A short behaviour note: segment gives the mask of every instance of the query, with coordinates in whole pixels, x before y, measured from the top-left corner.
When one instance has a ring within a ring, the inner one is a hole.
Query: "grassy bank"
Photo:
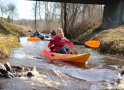
[[[123,55],[124,57],[124,25],[123,25],[121,26],[120,26],[116,28],[112,29],[104,30],[103,29],[99,27],[90,31],[89,33],[87,32],[83,35],[79,36],[77,40],[78,40],[83,43],[84,42],[91,39],[98,40],[99,40],[101,44],[99,48],[99,51],[103,53],[114,54],[114,55],[116,54]]]
[[[24,36],[29,36],[30,34],[28,31],[30,30],[31,31],[33,30],[29,27],[17,25],[8,23],[2,19],[0,19],[0,60],[6,59],[10,57],[10,53],[12,48],[18,48],[22,46],[19,44],[19,37]]]
[[[29,29],[31,31],[33,30],[29,27],[18,25],[12,24],[7,22],[2,19],[0,19],[0,33],[6,35],[10,35],[10,34],[17,37],[30,35],[29,31],[28,33]]]
[[[12,48],[17,48],[21,47],[21,46],[18,41],[17,37],[15,37],[11,35],[4,35],[0,34],[0,59],[6,59],[10,57],[10,53]]]
[[[101,43],[100,48],[100,52],[112,54],[116,54],[123,55],[124,57],[124,26],[123,25],[114,29],[104,30],[96,34],[93,38],[94,39],[96,39],[100,41]]]

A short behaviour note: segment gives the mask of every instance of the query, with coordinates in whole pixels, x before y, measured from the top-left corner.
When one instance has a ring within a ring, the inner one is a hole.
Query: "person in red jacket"
[[[58,28],[58,29],[55,36],[52,38],[48,44],[48,48],[50,48],[52,52],[60,53],[63,54],[67,54],[67,52],[72,53],[69,48],[65,47],[64,47],[66,40],[68,43],[69,40],[65,37],[64,36],[63,29],[62,28]]]

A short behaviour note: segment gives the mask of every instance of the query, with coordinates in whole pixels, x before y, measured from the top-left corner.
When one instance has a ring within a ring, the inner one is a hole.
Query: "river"
[[[77,49],[79,53],[84,53],[89,52],[92,54],[91,55],[86,64],[78,63],[73,63],[58,61],[52,61],[49,59],[41,55],[42,51],[47,48],[47,45],[48,41],[29,42],[27,41],[27,37],[21,37],[20,40],[20,44],[24,47],[17,49],[13,49],[11,53],[11,56],[9,60],[6,61],[9,62],[11,66],[16,66],[27,67],[32,66],[30,67],[35,67],[38,72],[39,72],[36,76],[31,78],[25,77],[17,77],[10,79],[0,78],[0,90],[92,90],[111,89],[115,89],[117,86],[118,85],[117,80],[121,78],[120,77],[118,74],[123,68],[124,62],[124,57],[111,55],[107,54],[101,54],[97,52],[98,51],[90,48],[88,48],[82,45],[76,45],[73,47],[68,47],[71,48],[73,50]]]

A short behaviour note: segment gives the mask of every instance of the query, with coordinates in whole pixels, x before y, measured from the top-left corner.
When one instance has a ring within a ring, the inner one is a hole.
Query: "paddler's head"
[[[63,29],[62,28],[58,28],[56,32],[56,35],[61,38],[64,37]]]

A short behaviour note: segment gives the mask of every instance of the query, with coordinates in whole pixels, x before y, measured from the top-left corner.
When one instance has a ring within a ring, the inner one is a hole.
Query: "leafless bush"
[[[78,37],[78,36],[82,34],[88,30],[92,28],[100,23],[100,21],[98,22],[93,21],[93,20],[88,19],[84,21],[83,21],[80,23],[75,23],[77,24],[73,27],[70,27],[68,31],[68,34],[67,34],[69,38],[74,39]]]

